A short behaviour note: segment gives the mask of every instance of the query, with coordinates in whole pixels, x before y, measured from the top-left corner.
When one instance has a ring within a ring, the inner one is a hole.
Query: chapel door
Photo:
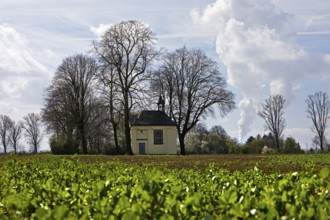
[[[139,154],[145,154],[146,152],[146,143],[144,142],[140,142],[139,145]]]

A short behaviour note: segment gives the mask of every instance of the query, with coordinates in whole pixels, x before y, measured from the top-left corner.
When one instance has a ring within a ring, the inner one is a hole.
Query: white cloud
[[[8,97],[6,98],[15,99],[23,97],[21,91],[26,87],[28,83],[28,79],[26,79],[19,77],[13,77],[8,80],[4,80],[0,82],[0,88],[1,88],[3,93]]]
[[[280,10],[272,1],[258,0],[219,0],[208,6],[200,15],[197,11],[191,12],[195,22],[213,29],[216,29],[218,33],[216,43],[217,53],[227,68],[228,78],[229,84],[240,89],[243,94],[243,99],[239,102],[240,118],[238,123],[239,129],[239,138],[241,139],[251,131],[251,127],[256,118],[259,106],[267,94],[282,94],[290,101],[293,95],[292,90],[299,88],[299,80],[307,75],[320,73],[326,69],[326,65],[324,61],[318,57],[312,57],[302,48],[295,42],[295,38],[297,30],[292,26],[290,22],[293,16]]]
[[[99,38],[101,38],[104,34],[112,25],[113,24],[104,24],[100,23],[98,27],[93,27],[95,26],[90,27],[91,32],[96,36]]]
[[[0,68],[7,71],[17,74],[19,74],[32,71],[36,71],[41,72],[46,71],[45,67],[35,60],[29,52],[27,46],[28,42],[26,38],[22,35],[18,33],[15,29],[7,24],[2,24],[4,25],[0,25],[0,52],[1,50],[0,57]]]
[[[1,72],[0,79],[0,114],[6,114],[15,120],[19,120],[31,110],[39,111],[40,107],[42,93],[44,88],[50,80],[50,74],[46,67],[37,60],[35,54],[39,52],[39,56],[45,59],[48,57],[47,53],[42,53],[47,50],[39,50],[30,46],[29,41],[25,36],[21,34],[8,24],[0,24],[0,68]]]
[[[330,66],[330,54],[326,54],[324,57],[324,61],[328,63]]]

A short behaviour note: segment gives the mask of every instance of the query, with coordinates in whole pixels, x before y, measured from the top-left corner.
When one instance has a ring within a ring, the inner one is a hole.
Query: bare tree
[[[106,65],[102,67],[98,76],[99,84],[100,82],[99,90],[105,106],[108,110],[109,116],[109,120],[112,126],[114,142],[115,144],[116,151],[118,154],[120,150],[119,141],[119,125],[123,118],[123,104],[121,96],[120,88],[118,84],[118,77],[115,70],[114,71],[114,66],[111,66],[106,64]]]
[[[0,115],[0,136],[4,150],[5,155],[6,154],[8,149],[7,150],[8,144],[8,136],[9,132],[12,122],[12,121],[9,116],[5,115]]]
[[[76,141],[82,149],[83,153],[88,154],[87,131],[86,127],[91,113],[92,104],[94,100],[94,91],[93,84],[98,67],[95,60],[84,55],[76,55],[71,57],[66,58],[58,68],[51,85],[47,90],[45,101],[45,106],[42,114],[43,120],[47,126],[47,129],[54,132],[58,135],[62,135],[64,134],[70,137],[75,136]]]
[[[284,99],[282,95],[274,95],[266,99],[264,104],[262,104],[262,111],[258,112],[258,115],[265,120],[266,126],[265,124],[265,128],[271,132],[273,134],[275,142],[276,147],[279,151],[280,147],[280,141],[285,127],[284,110],[286,100]]]
[[[17,123],[14,121],[12,121],[9,131],[9,136],[8,136],[10,143],[11,143],[15,153],[17,153],[17,148],[19,140],[21,137],[23,129],[23,122],[19,122]]]
[[[154,72],[153,77],[153,90],[160,90],[168,103],[166,111],[174,121],[176,125],[180,144],[181,154],[185,155],[185,138],[187,133],[198,123],[200,119],[208,115],[214,115],[215,105],[223,116],[235,108],[234,98],[234,94],[226,89],[226,82],[218,70],[217,64],[209,58],[200,50],[189,50],[185,47],[166,54],[163,58],[163,63],[158,71]]]
[[[28,113],[28,115],[23,118],[24,120],[24,125],[25,135],[29,144],[32,145],[34,153],[37,153],[39,148],[40,143],[42,139],[42,133],[40,129],[41,125],[41,118],[39,114],[32,113]]]
[[[42,119],[45,125],[48,132],[51,133],[55,133],[56,136],[63,135],[72,134],[74,127],[74,118],[72,112],[73,106],[72,100],[67,90],[64,85],[60,85],[59,83],[56,83],[56,75],[53,79],[52,84],[47,88],[45,100],[44,108],[42,108]]]
[[[103,101],[99,100],[98,102],[93,102],[93,107],[91,108],[91,112],[87,126],[88,134],[88,141],[90,149],[88,150],[92,153],[107,153],[107,152],[111,146],[112,137],[111,134],[111,125],[109,121],[109,115],[108,110],[104,105]]]
[[[320,148],[323,152],[326,141],[325,132],[330,115],[330,103],[329,96],[324,92],[318,91],[320,92],[317,92],[313,95],[309,95],[307,99],[306,98],[307,110],[306,108],[307,113],[307,117],[311,119],[313,124],[312,131],[317,135],[314,139],[314,143],[316,143]]]
[[[107,30],[103,36],[100,42],[94,42],[94,51],[101,61],[103,63],[110,67],[116,74],[115,83],[119,87],[122,101],[127,152],[133,154],[131,147],[130,124],[130,114],[134,105],[136,96],[139,94],[142,83],[146,78],[146,71],[150,66],[152,61],[158,54],[158,52],[154,50],[154,39],[153,34],[149,28],[143,23],[139,21],[133,21],[131,20],[114,25]],[[109,84],[109,86],[114,85],[114,84]]]

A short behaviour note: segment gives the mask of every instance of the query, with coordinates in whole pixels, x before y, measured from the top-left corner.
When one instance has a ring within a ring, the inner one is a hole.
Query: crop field
[[[232,155],[152,156],[59,156],[38,154],[30,156],[0,156],[0,219],[330,219],[330,154],[286,155],[274,155],[270,156],[256,155]]]

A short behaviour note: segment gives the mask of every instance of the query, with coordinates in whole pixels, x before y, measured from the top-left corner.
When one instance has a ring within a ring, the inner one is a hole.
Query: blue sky
[[[1,0],[0,8],[0,114],[6,114],[18,121],[29,112],[39,112],[43,102],[42,97],[44,90],[48,85],[57,67],[65,57],[90,50],[92,43],[106,27],[124,20],[133,19],[141,20],[149,25],[158,39],[158,46],[172,50],[184,46],[203,49],[210,57],[217,61],[223,74],[228,80],[229,87],[236,95],[237,109],[224,118],[210,118],[204,122],[207,126],[222,125],[229,134],[244,141],[250,136],[264,133],[263,121],[255,115],[262,101],[271,94],[281,93],[289,100],[285,111],[286,123],[285,136],[291,136],[297,139],[303,148],[310,146],[312,137],[310,120],[306,118],[305,100],[308,95],[320,90],[330,93],[330,1],[318,0],[213,0],[176,1],[145,0],[141,1],[133,0],[121,1],[107,0]],[[330,140],[330,129],[327,136]]]

